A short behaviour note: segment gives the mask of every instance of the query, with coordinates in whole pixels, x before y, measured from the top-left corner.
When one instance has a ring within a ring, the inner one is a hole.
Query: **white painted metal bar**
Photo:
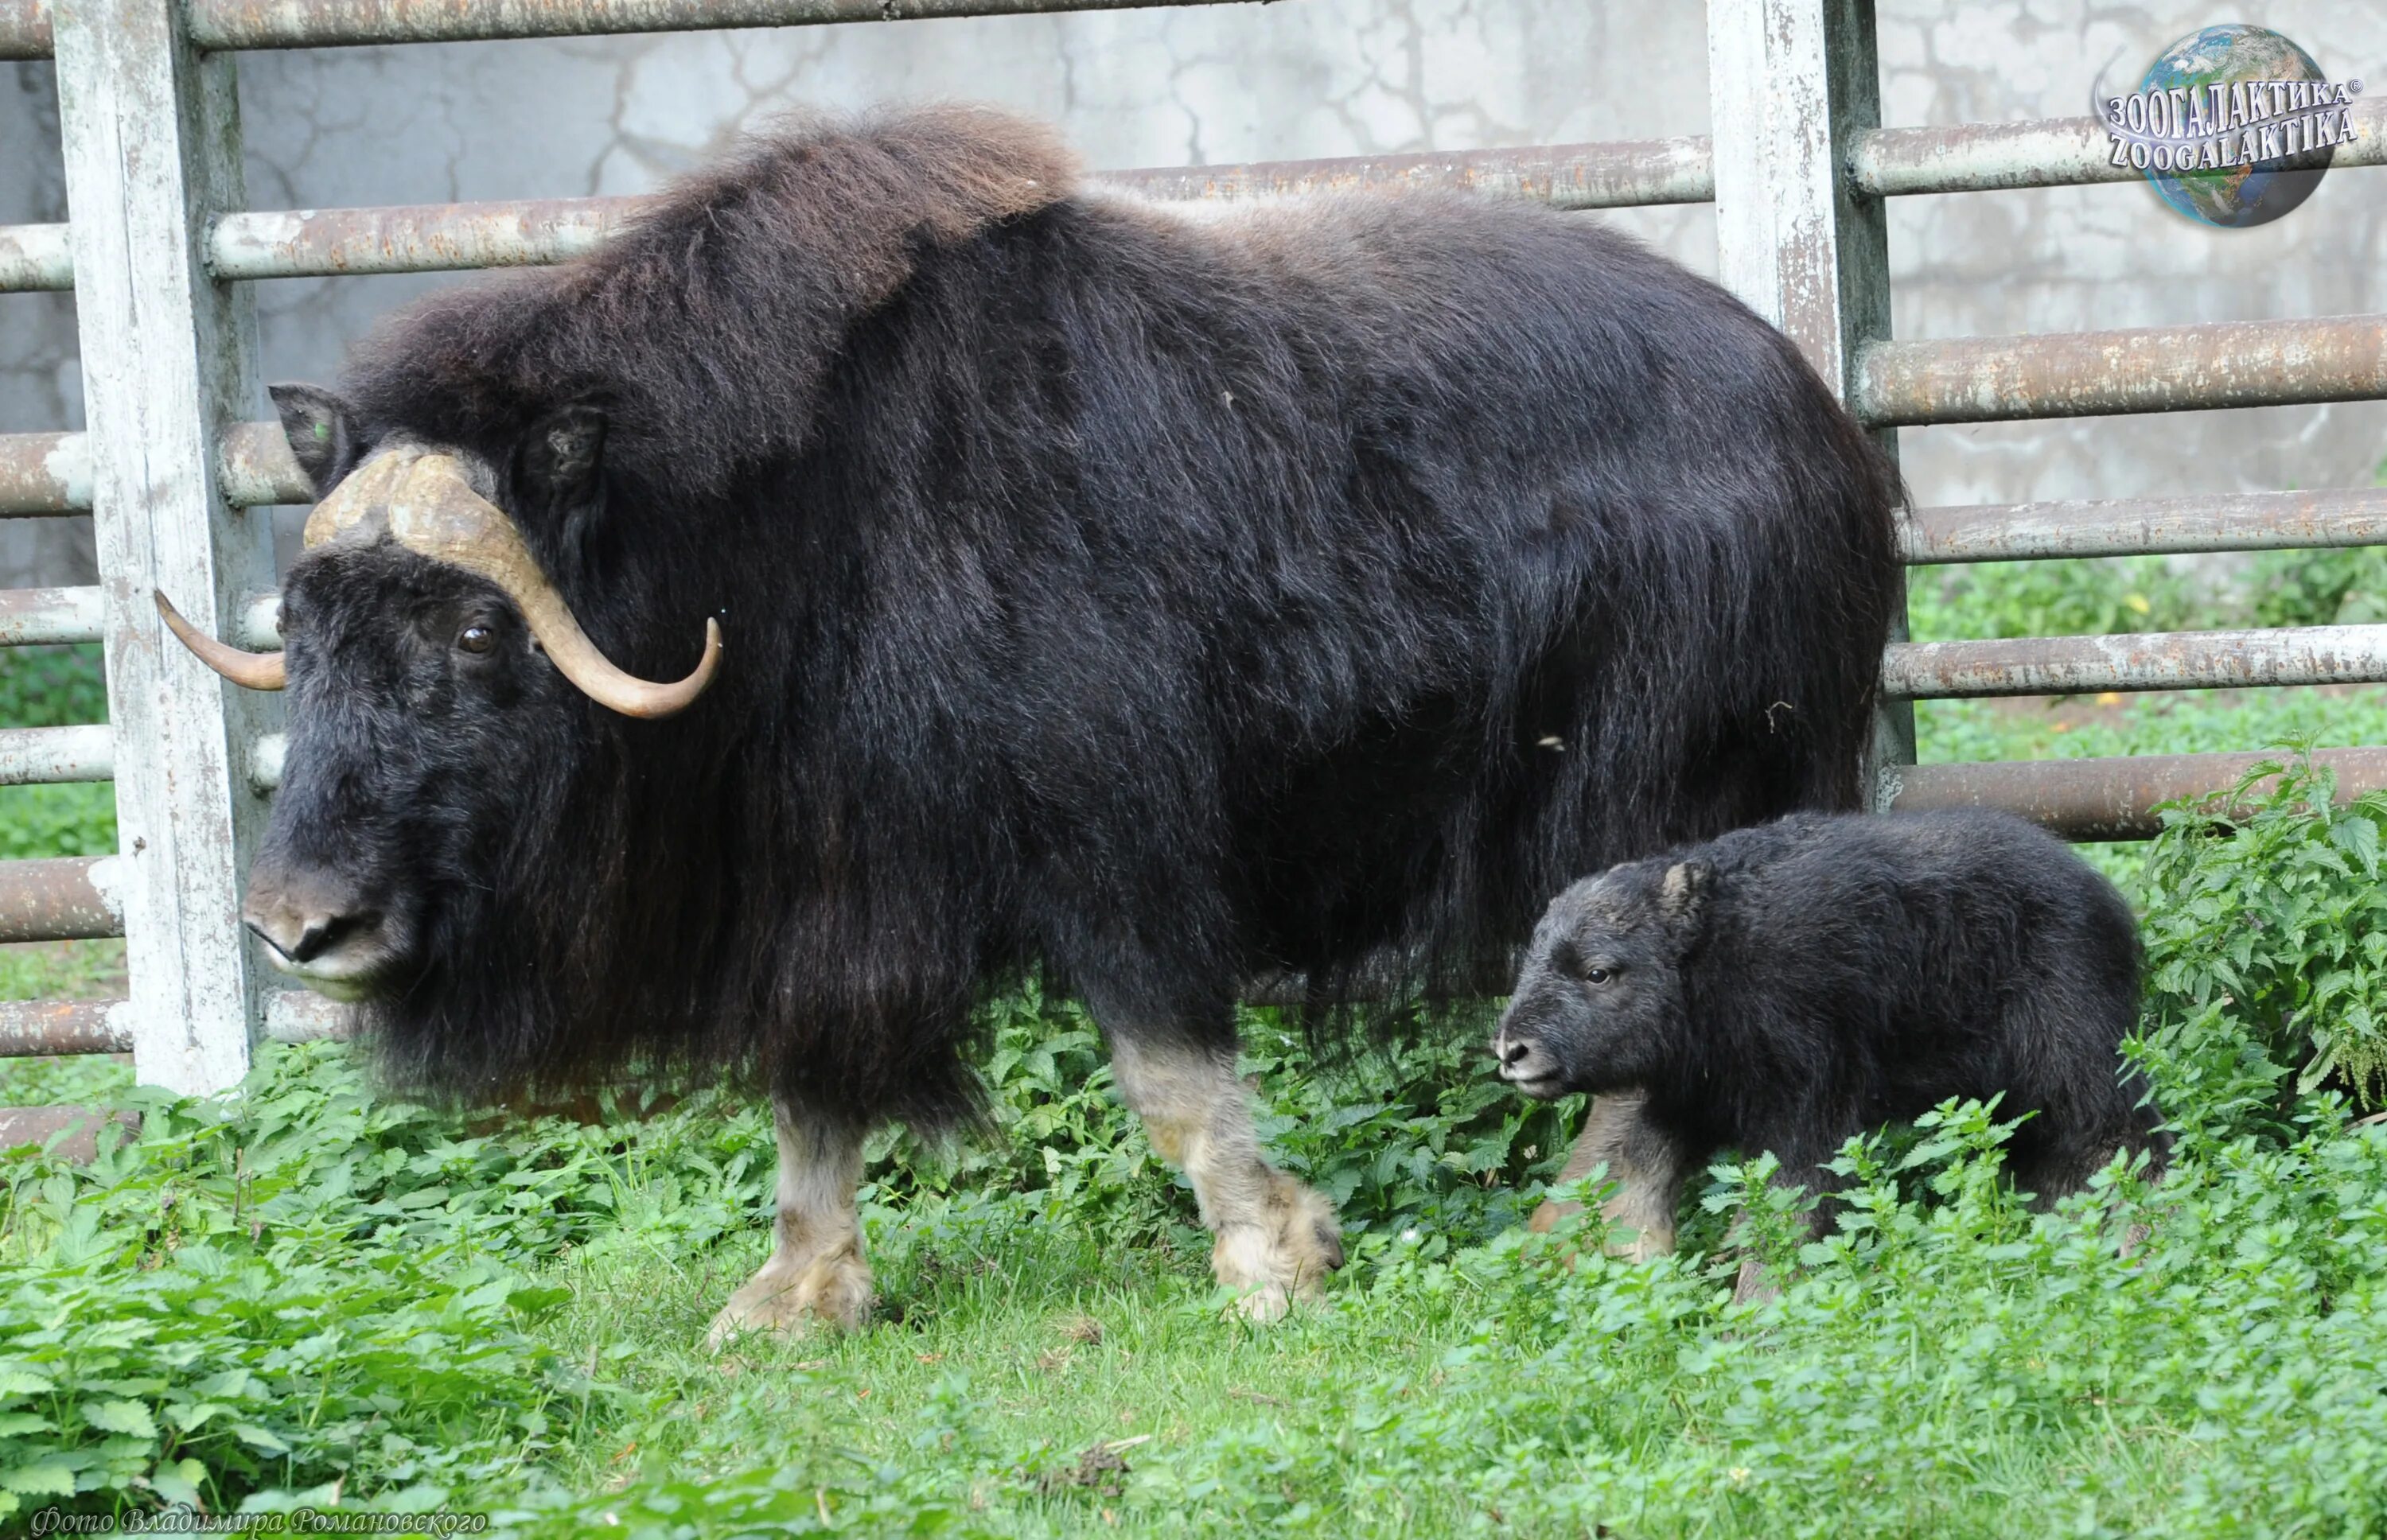
[[[62,223],[0,226],[0,293],[70,290],[73,283],[71,251],[68,227]]]
[[[52,53],[52,31],[48,0],[0,0],[0,60],[49,58]]]
[[[254,744],[247,770],[248,784],[253,791],[261,796],[269,794],[277,789],[282,781],[286,752],[286,735],[278,732],[261,735]]]
[[[101,639],[103,609],[100,587],[91,587],[0,590],[0,647],[86,643]]]
[[[1711,0],[1709,14],[1710,82],[1720,271],[1724,284],[1788,335],[1844,404],[1855,401],[1859,349],[1888,335],[1891,317],[1885,211],[1879,200],[1861,194],[1839,169],[1850,145],[1879,125],[1879,73],[1873,0]],[[1876,802],[1887,794],[1888,771],[1915,759],[1912,706],[1891,698],[1880,704],[1864,775]],[[1891,627],[1894,639],[1907,636],[1902,587]],[[1886,453],[1897,455],[1895,433],[1876,435]]]
[[[281,646],[278,626],[281,600],[277,591],[250,595],[240,608],[234,638],[241,646],[255,650],[271,650]]]
[[[232,510],[220,494],[214,438],[255,397],[252,290],[211,282],[200,253],[207,214],[244,204],[232,57],[202,56],[183,32],[177,0],[56,0],[53,23],[93,476],[95,547],[102,585],[110,715],[114,732],[136,1069],[143,1080],[185,1091],[218,1091],[240,1080],[261,1017],[260,966],[238,921],[240,879],[266,806],[246,784],[250,745],[279,708],[275,697],[232,688],[166,635],[151,600],[162,588],[196,625],[220,634],[242,600],[273,585],[270,520]]]
[[[114,736],[107,725],[0,729],[0,785],[106,781],[114,777]]]
[[[2387,625],[2305,627],[1894,644],[1886,654],[1882,680],[1886,693],[1908,700],[2387,682]]]

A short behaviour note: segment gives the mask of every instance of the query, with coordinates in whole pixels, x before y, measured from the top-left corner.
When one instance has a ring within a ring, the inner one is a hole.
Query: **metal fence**
[[[102,641],[112,725],[0,731],[0,783],[115,779],[121,835],[116,857],[0,864],[0,940],[127,936],[131,998],[116,1002],[0,1004],[0,1054],[131,1052],[143,1079],[193,1091],[225,1087],[245,1072],[253,1041],[330,1031],[335,1019],[311,997],[277,990],[238,924],[240,878],[281,766],[275,698],[230,688],[162,633],[149,593],[170,590],[197,625],[257,648],[274,646],[270,520],[246,511],[309,498],[276,425],[241,420],[257,398],[252,283],[289,277],[425,271],[557,262],[601,243],[639,200],[601,198],[289,212],[246,209],[233,76],[237,50],[842,22],[1213,3],[1217,0],[0,0],[0,59],[55,57],[71,225],[0,226],[0,289],[76,292],[88,431],[0,436],[0,515],[94,516],[99,585],[0,593],[0,645]],[[1452,186],[1580,209],[1714,201],[1724,282],[1791,336],[1854,412],[1893,449],[1898,426],[2387,398],[2387,315],[1912,343],[1890,338],[1884,200],[1894,196],[2126,182],[2094,119],[1908,130],[1880,128],[1873,9],[1867,0],[1710,0],[1712,137],[1112,173],[1108,180],[1159,199],[1238,199],[1356,186]],[[2256,756],[2218,754],[2022,764],[1915,765],[1911,701],[1921,698],[2387,681],[2387,625],[2094,637],[1890,644],[1872,775],[1884,810],[1979,804],[2015,808],[2078,839],[2142,836],[2154,802],[2229,784]],[[2353,490],[1918,509],[1903,531],[1908,563],[2351,545],[2387,542],[2387,491]],[[2355,110],[2360,139],[2336,151],[2339,168],[2387,160],[2387,112],[2374,97]],[[2349,788],[2387,787],[2387,747],[2325,753]]]

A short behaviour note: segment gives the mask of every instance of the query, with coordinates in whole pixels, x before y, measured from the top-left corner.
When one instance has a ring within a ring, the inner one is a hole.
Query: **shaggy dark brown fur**
[[[650,678],[686,673],[708,612],[728,637],[720,681],[685,715],[650,724],[613,717],[565,686],[486,584],[391,548],[309,555],[287,583],[291,745],[261,873],[342,884],[388,955],[374,979],[373,1035],[402,1079],[474,1096],[587,1082],[629,1066],[748,1074],[805,1107],[935,1122],[968,1105],[967,1022],[983,992],[1038,966],[1085,998],[1109,1031],[1224,1039],[1239,978],[1286,968],[1324,980],[1381,962],[1428,995],[1480,988],[1500,977],[1547,895],[1578,872],[1800,806],[1850,806],[1894,588],[1893,474],[1785,341],[1724,293],[1588,220],[1463,196],[1358,196],[1195,219],[1085,192],[1042,131],[986,113],[946,111],[802,129],[758,144],[672,191],[623,239],[571,267],[457,289],[394,320],[358,357],[346,393],[284,392],[294,445],[326,488],[376,447],[404,437],[455,447],[477,465],[602,648]],[[499,645],[467,659],[450,642],[467,623],[496,627]]]
[[[1918,1116],[1949,1098],[2002,1099],[2001,1117],[2027,1117],[2011,1143],[2017,1180],[2045,1201],[2078,1189],[2118,1150],[2151,1151],[2158,1172],[2168,1146],[2141,1077],[2123,1064],[2119,1047],[2137,1024],[2141,978],[2136,917],[2115,886],[2056,839],[2008,814],[1945,812],[1893,817],[1797,815],[1586,877],[1554,899],[1537,929],[1494,1047],[1501,1076],[1533,1096],[1641,1092],[1635,1128],[1613,1136],[1642,1180],[1666,1188],[1659,1212],[1673,1214],[1674,1184],[1726,1147],[1778,1156],[1781,1180],[1827,1193],[1837,1181],[1826,1167],[1850,1137]]]

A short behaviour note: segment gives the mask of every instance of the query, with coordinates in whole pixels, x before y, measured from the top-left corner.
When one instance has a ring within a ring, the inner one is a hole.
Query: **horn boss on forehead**
[[[520,608],[532,633],[564,676],[594,701],[625,715],[654,719],[675,713],[692,702],[711,684],[724,649],[718,622],[707,617],[705,651],[695,669],[682,680],[667,683],[643,680],[614,666],[586,635],[506,514],[476,492],[452,455],[398,448],[360,467],[314,509],[306,524],[304,545],[310,550],[339,544],[369,542],[386,535],[405,549],[473,573],[497,585]],[[283,653],[249,654],[208,637],[185,621],[160,592],[156,601],[170,630],[210,668],[245,688],[279,689],[284,682]]]

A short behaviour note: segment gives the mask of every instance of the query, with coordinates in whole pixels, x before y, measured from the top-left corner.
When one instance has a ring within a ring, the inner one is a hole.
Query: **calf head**
[[[1605,1092],[1646,1084],[1660,1067],[1667,1037],[1678,1029],[1683,1007],[1682,960],[1699,936],[1712,873],[1704,862],[1634,863],[1574,884],[1552,902],[1536,928],[1515,990],[1492,1044],[1499,1076],[1528,1096],[1547,1100],[1579,1091]]]

